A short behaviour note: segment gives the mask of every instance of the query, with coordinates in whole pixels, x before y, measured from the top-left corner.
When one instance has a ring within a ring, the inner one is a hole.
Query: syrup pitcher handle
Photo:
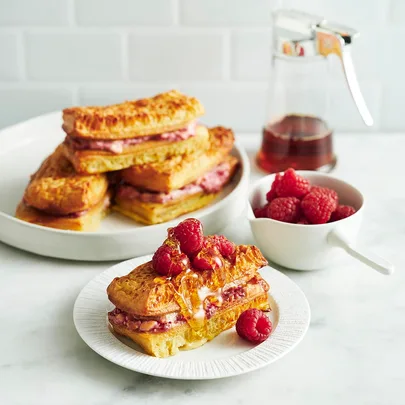
[[[372,126],[374,122],[370,112],[367,106],[362,93],[360,89],[352,58],[349,50],[344,50],[341,56],[341,60],[346,80],[350,91],[357,108],[364,122],[368,126]]]
[[[347,241],[347,240],[340,232],[336,230],[332,230],[328,235],[328,242],[330,245],[342,248],[351,256],[384,275],[389,275],[393,274],[394,270],[394,266],[389,262],[377,255],[365,249],[360,249]]]
[[[368,126],[373,126],[373,119],[365,101],[358,82],[356,73],[350,51],[350,45],[352,41],[358,34],[358,33],[351,29],[346,27],[337,28],[325,21],[316,28],[316,40],[318,53],[326,57],[331,54],[337,55],[340,59],[347,83],[354,102],[364,122]]]

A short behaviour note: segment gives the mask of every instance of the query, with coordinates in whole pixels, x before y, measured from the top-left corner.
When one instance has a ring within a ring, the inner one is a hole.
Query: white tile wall
[[[73,95],[71,90],[62,88],[46,88],[48,89],[38,88],[22,89],[11,88],[0,90],[0,118],[2,126],[8,126],[29,118],[49,112],[58,110],[73,105]]]
[[[36,26],[52,26],[67,25],[69,20],[68,15],[69,15],[68,10],[69,0],[0,0],[0,25],[7,26],[17,26],[26,24]]]
[[[122,59],[121,38],[119,34],[111,33],[96,34],[92,33],[64,33],[54,32],[51,36],[47,33],[36,33],[28,31],[25,38],[27,75],[29,79],[47,81],[84,81],[117,80],[122,79]]]
[[[169,25],[174,22],[175,14],[173,10],[173,0],[81,0],[76,2],[76,11],[77,21],[79,25],[88,26],[103,26],[107,27],[112,25],[123,26],[152,26]]]
[[[185,32],[179,33],[169,33],[161,32],[149,34],[131,34],[129,41],[129,74],[132,79],[142,81],[177,80],[191,81],[196,80],[221,80],[223,76],[224,56],[224,40],[222,34]]]
[[[237,80],[250,80],[254,81],[261,80],[268,80],[269,74],[271,55],[270,51],[271,37],[271,31],[262,29],[253,31],[241,30],[231,33],[231,78]]]
[[[121,102],[125,100],[129,100],[151,96],[151,94],[156,94],[160,92],[172,89],[178,87],[174,84],[170,85],[169,84],[153,85],[142,85],[115,84],[111,85],[86,85],[79,88],[79,103],[85,105],[109,104],[113,104]]]
[[[258,84],[242,84],[233,83],[229,84],[205,85],[180,85],[180,90],[194,95],[199,98],[206,107],[206,115],[200,120],[208,125],[222,125],[229,126],[240,132],[257,131],[261,131],[265,116],[266,90],[266,86]]]
[[[304,7],[308,12],[327,17],[329,20],[338,22],[361,30],[366,26],[373,26],[377,29],[382,26],[387,22],[387,17],[392,4],[392,0],[283,0],[283,7],[302,9]],[[401,3],[404,0],[396,0]]]
[[[402,0],[392,0],[391,9],[390,7],[389,14],[389,19],[390,23],[401,25],[405,24],[405,2]]]
[[[402,39],[405,35],[405,0],[147,0],[0,0],[0,127],[46,112],[76,103],[85,104],[112,103],[153,94],[171,88],[178,88],[200,97],[206,106],[207,114],[205,118],[206,123],[229,125],[240,131],[259,131],[265,118],[267,78],[270,71],[270,12],[277,6],[292,7],[319,14],[359,29],[361,34],[352,47],[353,56],[364,93],[376,122],[374,130],[405,131],[405,122],[402,118],[402,96],[405,90],[405,54],[402,49]],[[332,101],[329,115],[331,123],[340,131],[366,131],[353,105],[341,74],[339,63],[332,63],[331,75]]]
[[[270,11],[272,6],[278,2],[266,0],[256,0],[252,1],[244,0],[180,0],[180,20],[184,25],[193,26],[221,26],[225,25],[242,26],[255,26],[259,25],[266,26],[270,25]]]
[[[2,34],[0,33],[0,55],[1,60],[0,65],[0,80],[17,80],[20,75],[18,49],[18,38],[16,34],[10,33]]]
[[[387,86],[383,88],[381,101],[381,127],[382,127],[389,131],[404,131],[404,114],[403,99],[405,92],[405,85],[403,82],[397,86]]]

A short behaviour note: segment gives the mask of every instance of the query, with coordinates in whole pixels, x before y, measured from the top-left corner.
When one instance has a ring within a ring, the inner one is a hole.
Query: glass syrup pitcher
[[[357,32],[350,28],[335,24],[316,16],[293,10],[278,10],[273,13],[273,47],[271,79],[269,89],[268,119],[263,129],[262,147],[257,156],[258,165],[267,172],[279,172],[291,167],[297,169],[331,171],[337,160],[333,150],[332,130],[326,122],[328,114],[328,89],[329,81],[333,80],[328,70],[328,56],[333,54],[339,58],[353,100],[366,126],[373,126],[373,120],[360,90],[350,52],[350,45]]]

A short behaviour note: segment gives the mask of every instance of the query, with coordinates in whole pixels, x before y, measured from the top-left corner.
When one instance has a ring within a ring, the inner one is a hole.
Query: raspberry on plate
[[[184,253],[180,252],[180,249],[174,245],[165,243],[157,249],[153,256],[152,260],[152,264],[155,271],[161,275],[166,276],[175,276],[181,273],[181,272],[190,268],[190,262],[188,257]]]
[[[286,197],[282,198],[277,198],[272,201],[269,205],[267,212],[267,216],[272,219],[284,222],[292,223],[296,223],[299,219],[301,215],[300,200],[294,197]]]
[[[322,224],[327,222],[330,218],[332,213],[336,208],[335,203],[329,196],[323,193],[312,192],[305,196],[301,203],[301,207],[304,214],[310,223],[315,224]]]
[[[199,220],[192,218],[188,218],[180,223],[175,227],[169,230],[169,235],[170,237],[174,236],[180,243],[180,248],[182,252],[189,256],[197,253],[202,249],[203,243],[204,238],[202,224]]]
[[[268,318],[263,311],[253,308],[245,311],[240,315],[237,321],[236,326],[236,330],[239,336],[248,341],[255,343],[261,343],[267,339],[270,335],[272,331],[272,323]]]
[[[329,197],[334,201],[335,205],[335,210],[338,204],[338,194],[334,190],[324,187],[316,186],[312,186],[314,187],[311,187],[310,193],[319,193],[325,195],[326,195]]]
[[[215,245],[218,249],[221,255],[225,257],[229,257],[230,256],[234,253],[235,249],[235,244],[227,239],[225,236],[221,235],[213,235],[205,237],[204,245],[207,243]]]
[[[277,193],[276,189],[277,189],[281,181],[282,177],[281,173],[277,173],[275,177],[275,179],[272,184],[271,187],[270,191],[266,194],[266,198],[268,202],[270,202],[278,196]]]
[[[332,214],[330,220],[330,222],[334,222],[348,217],[354,214],[356,211],[352,206],[344,205],[339,205],[336,209]]]
[[[310,185],[309,181],[296,173],[294,169],[290,168],[284,172],[284,174],[278,183],[276,187],[276,192],[278,197],[294,197],[301,198],[308,194],[310,190]]]

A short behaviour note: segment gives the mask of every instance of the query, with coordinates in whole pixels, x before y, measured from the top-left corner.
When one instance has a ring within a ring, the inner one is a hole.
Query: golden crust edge
[[[110,195],[106,193],[105,197],[82,216],[75,218],[68,218],[49,215],[35,208],[26,205],[22,199],[16,208],[15,217],[23,221],[34,224],[55,229],[79,231],[85,232],[96,231],[99,227],[102,219],[107,216],[110,210],[109,206],[105,205],[105,199],[110,200]]]
[[[152,97],[104,106],[72,107],[64,109],[62,114],[63,122],[62,127],[66,133],[84,138],[101,139],[119,139],[125,132],[125,138],[130,138],[169,132],[183,128],[190,122],[195,120],[206,112],[199,100],[194,97],[188,96],[176,90],[171,90]],[[167,125],[167,119],[174,121]],[[134,112],[135,108],[139,108],[139,113]]]

